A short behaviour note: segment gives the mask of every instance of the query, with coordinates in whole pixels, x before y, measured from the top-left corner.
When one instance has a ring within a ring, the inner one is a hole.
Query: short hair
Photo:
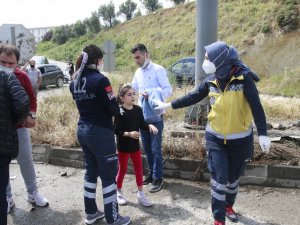
[[[4,44],[0,45],[0,54],[4,53],[5,54],[8,56],[15,55],[15,56],[17,60],[17,62],[18,62],[20,58],[20,54],[19,49],[15,46],[8,44]]]
[[[133,54],[138,51],[140,51],[144,53],[147,53],[148,52],[146,46],[144,44],[140,43],[137,44],[129,51]]]

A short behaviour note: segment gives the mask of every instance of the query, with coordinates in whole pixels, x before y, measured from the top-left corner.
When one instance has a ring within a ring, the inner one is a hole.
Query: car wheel
[[[63,78],[59,77],[58,77],[56,82],[56,86],[59,87],[59,88],[63,86],[64,82]]]

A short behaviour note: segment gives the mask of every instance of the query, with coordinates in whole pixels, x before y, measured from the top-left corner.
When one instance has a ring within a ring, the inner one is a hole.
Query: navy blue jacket
[[[73,98],[76,102],[78,110],[80,115],[79,122],[86,122],[96,124],[96,125],[113,129],[112,116],[118,116],[120,112],[120,109],[117,103],[116,98],[113,93],[111,85],[107,77],[97,71],[98,70],[86,68],[83,71],[78,81],[77,78],[71,82],[70,86],[70,90],[72,94]]]

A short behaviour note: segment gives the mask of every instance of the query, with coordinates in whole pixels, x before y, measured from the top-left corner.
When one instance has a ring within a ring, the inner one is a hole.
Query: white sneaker
[[[7,201],[8,205],[7,210],[7,215],[10,211],[12,207],[13,208],[15,204],[13,200],[12,195],[11,197],[7,197]]]
[[[48,200],[42,195],[37,191],[32,194],[29,194],[27,198],[27,201],[30,203],[38,205],[36,206],[44,207],[49,205]]]
[[[127,200],[124,198],[123,193],[122,191],[117,190],[117,201],[119,205],[126,205],[127,204]]]
[[[145,192],[139,192],[137,193],[138,203],[143,205],[144,206],[149,207],[153,205],[153,204],[147,197],[144,193]]]

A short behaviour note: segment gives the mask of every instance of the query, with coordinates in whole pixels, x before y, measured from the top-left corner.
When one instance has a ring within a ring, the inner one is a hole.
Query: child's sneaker
[[[49,205],[48,200],[42,195],[37,191],[32,194],[28,194],[27,201],[30,203],[38,205],[36,206],[44,207]]]
[[[8,205],[7,210],[7,215],[10,211],[12,207],[13,208],[15,204],[13,200],[12,195],[11,197],[7,197],[7,201]]]
[[[139,192],[137,193],[138,203],[143,205],[144,206],[149,207],[153,205],[151,201],[146,197],[148,196],[145,196],[144,192]]]
[[[126,205],[127,204],[127,200],[124,198],[123,193],[122,191],[117,190],[117,201],[119,205]]]
[[[113,223],[108,223],[111,225],[127,225],[131,223],[131,221],[129,217],[128,216],[124,217],[123,217],[120,215],[118,215],[118,220],[117,220]]]
[[[104,217],[104,213],[98,210],[96,213],[92,214],[86,214],[86,216],[85,223],[87,224],[91,224],[95,223],[98,219],[100,219]]]
[[[233,209],[232,206],[226,206],[226,216],[229,220],[233,222],[237,222],[238,218],[237,215]]]

